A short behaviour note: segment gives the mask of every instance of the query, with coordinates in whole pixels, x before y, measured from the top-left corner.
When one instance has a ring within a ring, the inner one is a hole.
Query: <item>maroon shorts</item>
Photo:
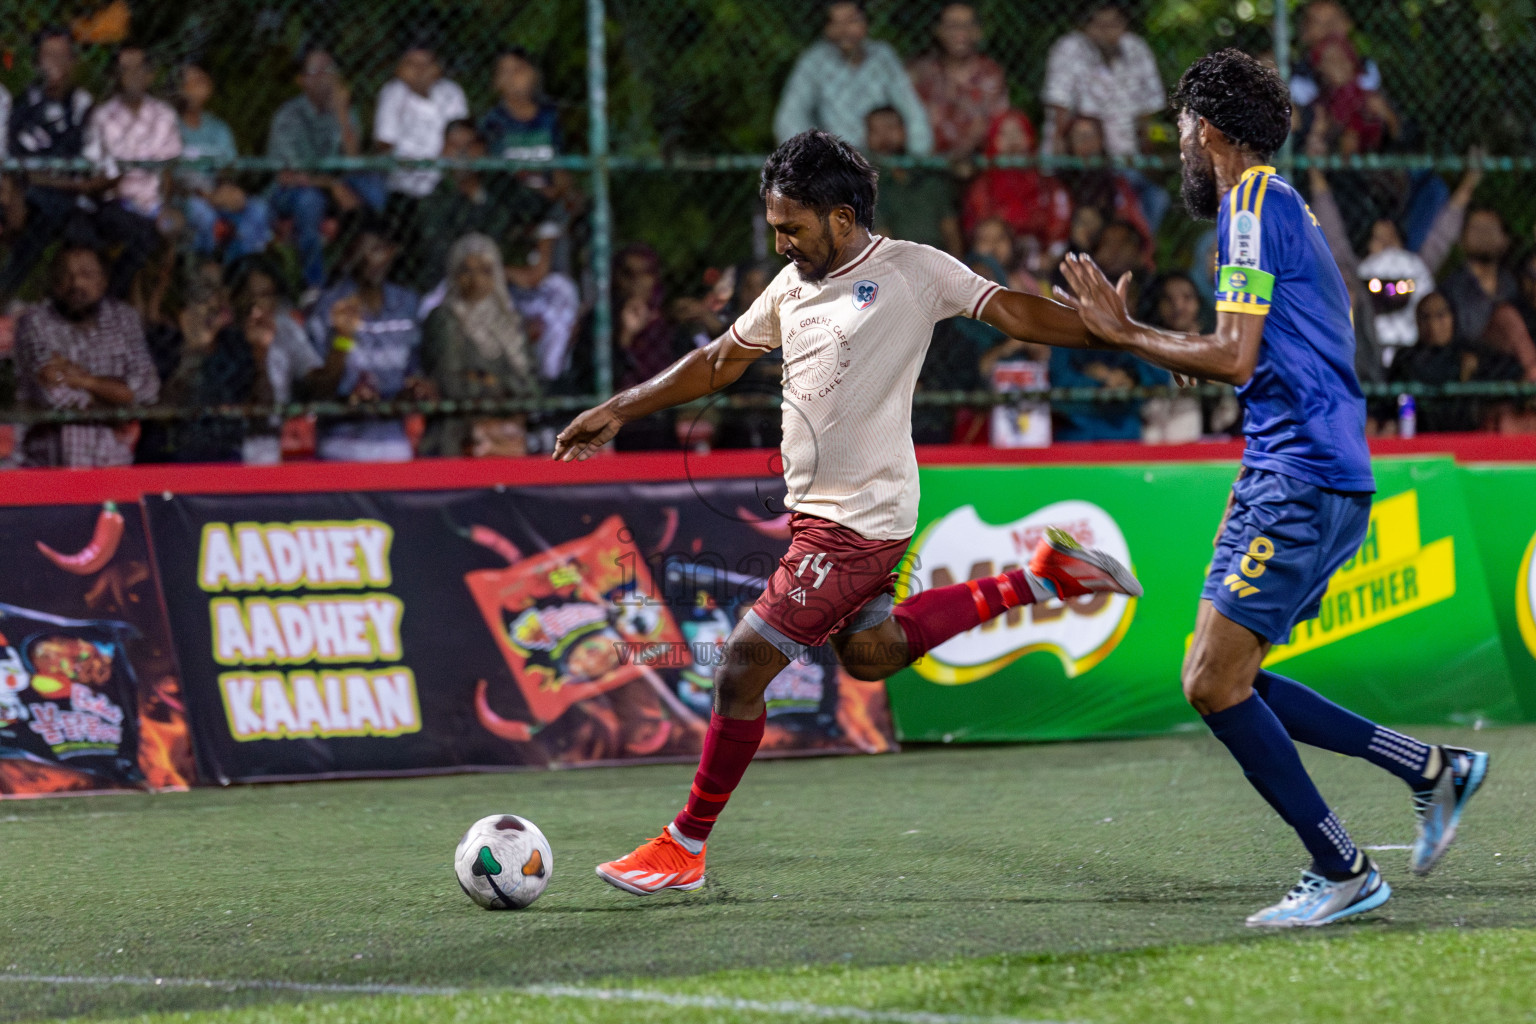
[[[815,516],[793,513],[790,520],[791,544],[746,620],[788,657],[798,657],[806,648],[824,645],[831,634],[851,625],[856,631],[873,627],[890,614],[895,572],[911,540],[873,541],[846,527]]]

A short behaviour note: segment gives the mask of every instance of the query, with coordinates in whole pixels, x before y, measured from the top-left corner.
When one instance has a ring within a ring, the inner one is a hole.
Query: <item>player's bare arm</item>
[[[719,391],[739,379],[748,365],[762,354],[761,350],[741,345],[728,332],[705,347],[691,352],[651,379],[615,395],[603,403],[578,415],[558,436],[552,458],[562,461],[583,460],[614,438],[624,424],[662,410],[686,403]]]
[[[987,301],[978,318],[1011,337],[1026,341],[1058,347],[1081,348],[1100,347],[1085,326],[1084,319],[1074,307],[1045,297],[1005,289],[997,292]]]
[[[1251,378],[1258,360],[1265,318],[1261,315],[1235,312],[1218,312],[1216,330],[1210,334],[1190,334],[1163,330],[1135,321],[1128,312],[1123,292],[1111,283],[1090,257],[1070,255],[1063,261],[1063,271],[1071,288],[1071,295],[1057,290],[1062,299],[1080,314],[1086,330],[1115,346],[1180,375],[1241,386]]]

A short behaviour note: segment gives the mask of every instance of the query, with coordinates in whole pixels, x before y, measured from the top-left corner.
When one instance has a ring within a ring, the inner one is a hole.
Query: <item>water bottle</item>
[[[1416,404],[1413,396],[1407,393],[1398,395],[1398,436],[1406,439],[1416,437]]]

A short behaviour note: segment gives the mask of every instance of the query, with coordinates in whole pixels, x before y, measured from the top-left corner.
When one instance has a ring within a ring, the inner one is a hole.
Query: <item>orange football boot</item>
[[[1117,593],[1133,597],[1142,597],[1143,589],[1132,573],[1118,560],[1101,550],[1084,548],[1068,532],[1051,526],[1038,544],[1028,568],[1031,575],[1048,585],[1061,600],[1097,592]]]
[[[665,889],[692,891],[701,888],[705,881],[705,850],[693,855],[675,840],[669,828],[664,828],[662,833],[626,856],[597,865],[597,875],[613,886],[636,895],[650,895]]]

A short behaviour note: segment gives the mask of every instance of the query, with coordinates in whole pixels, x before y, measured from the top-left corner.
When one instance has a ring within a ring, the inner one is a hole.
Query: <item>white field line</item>
[[[500,992],[537,998],[586,1000],[619,1003],[655,1003],[677,1008],[736,1011],[800,1019],[845,1020],[883,1024],[1059,1024],[1046,1021],[1028,1021],[1013,1017],[869,1009],[847,1006],[830,1006],[794,1001],[762,1001],[703,995],[698,996],[637,989],[614,989],[559,985],[537,985],[503,988],[469,988],[376,984],[315,983],[252,979],[211,979],[116,975],[112,976],[51,975],[0,972],[0,983],[69,986],[123,986],[147,988],[187,988],[223,991],[259,990],[322,994],[424,996],[450,996],[474,992]]]

